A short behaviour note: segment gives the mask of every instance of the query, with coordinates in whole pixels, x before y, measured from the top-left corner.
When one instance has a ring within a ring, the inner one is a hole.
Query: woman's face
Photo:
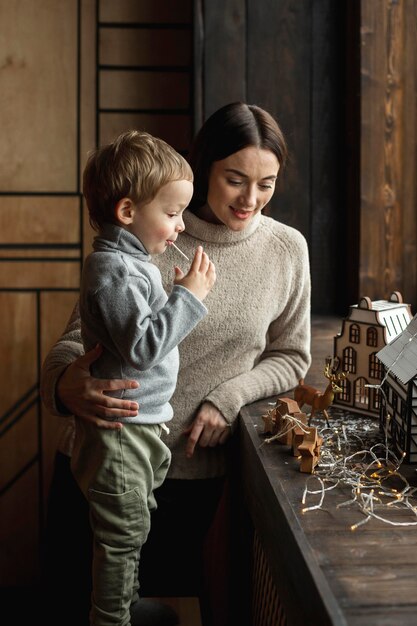
[[[234,231],[240,231],[246,228],[254,216],[264,208],[273,195],[279,168],[278,158],[270,150],[248,147],[237,152],[220,161],[215,161],[212,165],[209,176],[207,204],[199,213],[200,217],[212,223],[223,224]]]

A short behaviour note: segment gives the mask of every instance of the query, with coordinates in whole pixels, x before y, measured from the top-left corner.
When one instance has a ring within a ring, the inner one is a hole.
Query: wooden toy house
[[[388,300],[371,301],[368,297],[361,298],[358,304],[351,306],[347,317],[343,319],[341,332],[334,339],[334,358],[339,361],[341,370],[348,372],[347,378],[341,382],[342,392],[338,394],[334,401],[333,406],[352,412],[377,417],[380,411],[380,394],[378,390],[366,387],[366,385],[379,384],[382,378],[382,367],[377,355],[379,351],[394,340],[408,325],[412,318],[410,305],[404,303],[401,294],[395,290]]]
[[[405,462],[412,463],[417,463],[417,314],[404,331],[394,340],[376,355],[386,369],[385,380],[382,387],[383,391],[380,414],[381,426],[384,430],[387,426],[392,439],[393,445],[400,454],[405,453]],[[389,414],[390,419],[386,421]]]

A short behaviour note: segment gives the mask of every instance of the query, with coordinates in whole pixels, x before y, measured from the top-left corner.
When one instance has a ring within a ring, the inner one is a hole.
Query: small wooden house
[[[386,372],[384,376],[383,390],[380,415],[381,426],[384,430],[387,426],[392,439],[393,445],[400,454],[405,453],[405,462],[412,463],[417,463],[417,314],[407,327],[396,339],[386,346],[376,355],[385,368]],[[386,421],[389,414],[390,419]]]
[[[366,387],[369,384],[378,384],[382,378],[381,374],[382,368],[376,353],[392,341],[408,326],[412,318],[410,305],[404,303],[401,294],[395,290],[388,300],[371,301],[368,297],[361,298],[358,304],[351,306],[347,317],[343,319],[341,332],[334,339],[334,358],[339,361],[341,370],[348,372],[348,377],[341,382],[342,392],[338,394],[334,401],[333,406],[357,413],[378,417],[380,410],[380,394],[378,390]]]

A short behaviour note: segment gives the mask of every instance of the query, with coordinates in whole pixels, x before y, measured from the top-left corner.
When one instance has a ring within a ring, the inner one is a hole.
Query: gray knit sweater
[[[207,309],[200,300],[184,287],[175,285],[168,299],[162,284],[160,272],[138,238],[125,229],[113,224],[106,224],[99,235],[94,240],[92,253],[86,258],[83,268],[80,295],[81,332],[85,351],[90,350],[99,342],[103,348],[102,356],[90,367],[92,375],[99,378],[139,379],[140,388],[108,393],[117,397],[136,401],[141,405],[138,416],[125,418],[125,422],[140,423],[159,423],[171,420],[173,412],[169,402],[175,388],[179,366],[178,345],[207,313]]]
[[[185,441],[183,432],[193,419],[201,403],[208,400],[219,409],[229,423],[235,422],[241,407],[262,398],[276,395],[291,390],[306,373],[310,364],[310,278],[308,252],[305,239],[298,231],[265,216],[256,216],[244,231],[234,232],[226,227],[208,223],[187,211],[184,216],[186,229],[178,239],[178,246],[191,258],[197,245],[201,244],[216,266],[217,282],[205,300],[209,314],[180,345],[180,369],[176,389],[171,401],[175,413],[166,440],[173,453],[169,477],[190,479],[220,476],[225,470],[225,446],[198,448],[190,460],[184,456]],[[63,335],[47,357],[42,372],[42,397],[52,413],[61,414],[55,400],[55,385],[64,368],[82,352],[79,317],[76,309]],[[188,270],[187,263],[171,248],[153,260],[161,270],[163,284],[167,290],[171,288],[175,263]],[[62,451],[70,453],[72,429],[71,420],[67,419],[65,432],[61,444]]]

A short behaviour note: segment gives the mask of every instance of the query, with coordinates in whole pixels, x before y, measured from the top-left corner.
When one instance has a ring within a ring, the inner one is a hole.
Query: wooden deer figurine
[[[308,422],[309,426],[314,414],[318,411],[322,411],[325,416],[327,426],[329,426],[329,416],[326,409],[330,406],[334,399],[334,394],[342,392],[342,389],[339,385],[342,380],[346,378],[347,374],[346,372],[337,373],[331,366],[331,362],[327,361],[324,371],[324,375],[329,381],[328,385],[323,393],[311,386],[304,384],[304,380],[300,379],[299,384],[294,391],[294,398],[299,405],[300,409],[306,404],[311,406],[311,413]]]

